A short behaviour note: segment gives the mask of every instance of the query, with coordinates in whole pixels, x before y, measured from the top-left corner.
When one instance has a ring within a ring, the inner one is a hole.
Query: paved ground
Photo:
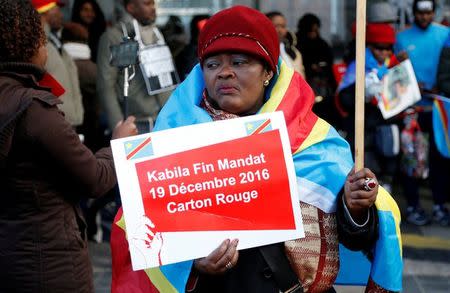
[[[111,259],[110,252],[109,243],[97,243],[89,242],[89,249],[92,260],[93,265],[94,279],[95,292],[102,293],[110,292],[111,276]]]
[[[402,232],[404,263],[403,280],[404,292],[411,293],[450,293],[450,227],[442,227],[434,223],[424,227],[417,227],[406,223],[402,223]],[[109,243],[90,243],[90,248],[94,269],[95,286],[96,292],[101,293],[110,292],[111,272],[111,260],[110,256]],[[422,188],[420,191],[423,198],[423,205],[426,210],[430,212],[432,203],[428,189]],[[338,293],[362,293],[365,289],[358,287],[346,287],[337,287]],[[405,207],[403,197],[395,197],[401,208]],[[401,194],[395,190],[393,194]]]

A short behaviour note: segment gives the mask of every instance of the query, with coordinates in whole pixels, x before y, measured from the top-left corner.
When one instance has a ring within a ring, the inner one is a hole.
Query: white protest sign
[[[209,254],[225,239],[239,238],[238,250],[305,237],[301,217],[295,171],[283,112],[278,112],[183,127],[115,140],[111,142],[119,184],[133,268],[137,270],[203,257]]]

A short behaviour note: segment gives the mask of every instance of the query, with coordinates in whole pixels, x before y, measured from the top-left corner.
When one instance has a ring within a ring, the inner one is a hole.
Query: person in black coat
[[[334,77],[332,66],[333,66],[333,54],[331,48],[325,40],[321,37],[320,33],[321,21],[316,15],[308,13],[303,16],[298,22],[296,35],[297,37],[297,47],[301,54],[303,59],[303,63],[305,70],[306,80],[314,91],[317,97],[314,107],[314,112],[325,119],[334,126],[338,126],[339,118],[338,120],[337,112],[334,107],[333,99],[336,88],[336,81]]]
[[[192,19],[190,23],[190,36],[191,36],[189,44],[187,44],[175,59],[177,71],[181,81],[183,81],[192,69],[199,61],[197,56],[198,36],[201,30],[210,16],[206,14],[202,14],[200,15],[195,15]]]
[[[83,25],[88,31],[88,44],[91,51],[91,60],[95,63],[97,55],[98,44],[100,37],[106,29],[106,23],[104,15],[98,3],[94,0],[76,0],[73,6],[72,10],[72,14],[71,21]]]

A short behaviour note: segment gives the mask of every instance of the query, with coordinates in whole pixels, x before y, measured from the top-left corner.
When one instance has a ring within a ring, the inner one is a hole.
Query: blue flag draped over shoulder
[[[336,210],[337,196],[344,184],[347,175],[353,166],[350,149],[347,142],[326,122],[315,115],[311,110],[314,102],[314,95],[308,84],[296,73],[284,64],[279,62],[280,74],[275,76],[267,91],[266,101],[259,112],[264,113],[278,111],[283,111],[288,131],[299,190],[300,200],[317,207],[325,212],[332,212]],[[392,291],[401,291],[402,260],[399,224],[400,218],[399,212],[394,200],[381,187],[376,203],[380,221],[380,236],[373,250],[375,259],[369,263],[363,254],[352,255],[353,264],[341,259],[343,266],[352,265],[360,270],[361,266],[366,266],[367,272],[365,276],[365,283],[370,276],[378,285]],[[175,90],[159,115],[155,127],[155,131],[213,121],[210,116],[200,105],[205,85],[201,68],[197,65],[182,84]],[[146,272],[149,280],[163,293],[155,282],[161,282],[166,285],[175,281],[171,277],[174,273],[178,275],[178,284],[174,287],[177,291],[166,292],[182,292],[183,283],[186,284],[192,261],[172,265],[168,269],[164,266],[153,272]],[[340,280],[345,283],[352,276],[354,271],[344,271]],[[113,260],[113,284],[114,282],[114,258]],[[341,252],[347,251],[345,247]],[[152,273],[156,275],[152,279]],[[342,257],[346,257],[345,252]]]
[[[340,245],[340,259],[341,263],[340,270],[336,283],[343,284],[352,284],[363,285],[367,283],[368,274],[375,283],[388,290],[398,292],[402,290],[402,272],[403,268],[402,255],[401,235],[399,227],[400,223],[400,212],[396,203],[386,190],[380,187],[377,197],[376,203],[379,219],[379,237],[373,250],[374,258],[372,262],[369,262],[363,253],[351,251]]]

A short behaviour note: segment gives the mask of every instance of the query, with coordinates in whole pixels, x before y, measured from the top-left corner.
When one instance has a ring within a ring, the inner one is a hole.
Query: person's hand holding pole
[[[112,135],[112,139],[116,139],[137,135],[138,133],[137,127],[135,123],[135,119],[136,120],[134,116],[129,116],[124,120],[123,120],[118,123],[113,131]]]

